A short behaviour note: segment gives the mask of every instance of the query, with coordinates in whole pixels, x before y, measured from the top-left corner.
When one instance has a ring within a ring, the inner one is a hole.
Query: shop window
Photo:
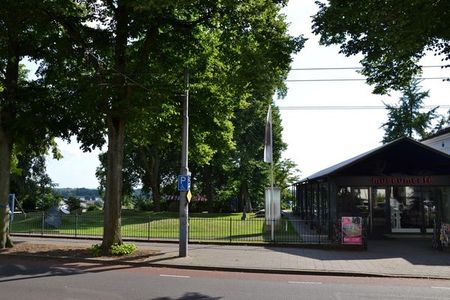
[[[423,223],[421,190],[420,187],[400,187],[396,186],[391,188],[390,206],[391,218],[391,227],[393,231],[401,229],[410,229],[415,231],[419,231]]]
[[[359,188],[343,187],[339,187],[337,195],[337,205],[338,215],[343,216],[361,216],[366,217],[369,212],[369,190],[366,188]]]
[[[442,192],[441,194],[442,196],[442,214],[441,212],[442,218],[442,222],[445,223],[450,223],[450,187],[443,187],[441,188]]]

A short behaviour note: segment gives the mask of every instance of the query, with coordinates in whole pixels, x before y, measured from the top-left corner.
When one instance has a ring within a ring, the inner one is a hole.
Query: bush
[[[69,210],[71,212],[81,208],[81,203],[80,199],[72,196],[70,196],[66,201],[67,206],[68,204]]]
[[[91,205],[87,207],[87,211],[99,211],[102,209],[96,205]]]
[[[111,246],[110,253],[115,256],[119,256],[128,255],[133,253],[136,251],[137,247],[135,244],[115,244]]]
[[[48,208],[57,207],[55,208],[59,207],[59,204],[61,200],[61,197],[53,194],[51,193],[41,195],[36,204],[38,210],[40,210],[44,211],[50,209]]]
[[[109,255],[116,256],[121,256],[128,255],[133,253],[137,250],[137,246],[134,244],[127,244],[123,243],[125,244],[116,244],[112,245],[108,252]],[[94,244],[96,245],[92,245],[89,249],[89,251],[92,255],[97,257],[102,255],[103,253],[103,249],[101,244]]]
[[[143,197],[137,197],[135,204],[135,208],[138,210],[143,211],[149,211],[152,209],[152,205],[149,199],[147,199]]]

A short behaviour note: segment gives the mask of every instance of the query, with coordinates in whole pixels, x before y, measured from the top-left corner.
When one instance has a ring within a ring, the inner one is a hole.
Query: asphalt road
[[[305,275],[282,275],[204,271],[130,266],[104,265],[88,263],[76,263],[59,260],[44,260],[13,258],[0,255],[0,299],[28,299],[32,300],[65,299],[97,299],[101,300],[128,299],[159,299],[163,300],[200,299],[338,299],[346,300],[351,299],[411,299],[450,299],[450,281],[389,278],[313,276]]]

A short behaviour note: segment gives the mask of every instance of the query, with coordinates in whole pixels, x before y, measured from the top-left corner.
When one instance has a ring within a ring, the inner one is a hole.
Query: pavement
[[[404,239],[369,240],[367,250],[319,249],[291,247],[227,245],[195,244],[190,244],[188,248],[188,257],[178,257],[179,246],[175,243],[135,242],[139,249],[155,253],[138,259],[134,258],[107,259],[108,263],[131,264],[146,266],[246,272],[255,272],[289,274],[309,274],[347,276],[363,276],[450,279],[450,251],[440,251],[432,249],[430,239]],[[88,247],[100,241],[69,239],[14,236],[13,241],[18,244],[39,244],[52,245],[56,249],[63,246]],[[103,258],[88,258],[84,260],[100,262],[106,262]],[[16,254],[0,253],[0,255],[17,255],[26,256],[28,253],[21,252]],[[81,259],[65,256],[55,258],[62,259]]]

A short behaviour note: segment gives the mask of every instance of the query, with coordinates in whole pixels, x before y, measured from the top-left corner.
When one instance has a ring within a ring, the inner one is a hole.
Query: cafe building
[[[295,198],[295,212],[313,228],[317,228],[332,235],[334,226],[343,216],[363,217],[366,232],[369,238],[382,236],[387,234],[408,233],[424,234],[433,232],[434,223],[450,223],[450,155],[409,138],[401,138],[316,173],[295,184],[294,188]]]

